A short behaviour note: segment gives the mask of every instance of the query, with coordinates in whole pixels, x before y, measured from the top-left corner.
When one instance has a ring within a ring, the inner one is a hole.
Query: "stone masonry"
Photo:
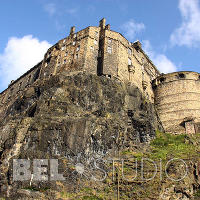
[[[160,74],[156,67],[142,49],[142,44],[138,41],[131,43],[121,34],[110,29],[110,25],[106,23],[104,17],[99,23],[98,27],[94,26],[90,26],[78,32],[75,32],[75,27],[71,28],[69,36],[59,41],[48,50],[45,55],[43,60],[23,75],[16,80],[11,82],[7,89],[0,94],[0,118],[4,117],[7,109],[17,97],[19,97],[24,91],[31,92],[30,86],[38,80],[46,80],[53,76],[65,73],[71,74],[79,72],[84,72],[118,80],[137,87],[150,103],[155,104],[159,116],[165,130],[169,132],[179,133],[185,132],[190,134],[200,132],[200,104],[199,100],[200,94],[200,74],[196,72],[177,72],[169,74]],[[34,91],[39,93],[41,91]]]

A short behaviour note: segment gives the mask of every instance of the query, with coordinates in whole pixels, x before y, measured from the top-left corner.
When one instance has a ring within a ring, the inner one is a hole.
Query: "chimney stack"
[[[106,19],[104,18],[100,20],[99,23],[99,27],[101,27],[101,29],[105,29]]]
[[[73,35],[75,32],[75,26],[73,26],[72,28],[71,26],[70,35]]]
[[[105,28],[106,30],[110,30],[110,24],[107,24]]]

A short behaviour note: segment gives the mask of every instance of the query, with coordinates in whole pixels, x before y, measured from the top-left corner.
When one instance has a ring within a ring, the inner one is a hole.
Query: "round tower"
[[[162,74],[154,80],[153,79],[152,85],[155,95],[155,103],[157,110],[159,116],[164,128],[166,132],[181,133],[186,133],[191,134],[195,133],[200,132],[200,125],[199,127],[200,121],[200,74],[196,72],[182,71],[184,72],[177,72],[166,74]]]

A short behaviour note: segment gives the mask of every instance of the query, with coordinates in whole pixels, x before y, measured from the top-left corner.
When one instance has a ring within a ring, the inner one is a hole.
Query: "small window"
[[[112,53],[112,49],[113,48],[109,47],[107,48],[107,52],[111,54]]]
[[[27,80],[27,84],[31,79],[31,76],[30,74]]]
[[[69,55],[68,54],[68,52],[65,52],[65,56]]]
[[[128,64],[129,66],[132,65],[132,61],[129,57],[128,59]]]
[[[21,88],[22,84],[22,82],[20,82],[19,85],[19,90]]]
[[[66,59],[64,59],[63,64],[66,64],[67,60],[66,62]]]
[[[90,49],[93,50],[94,50],[94,46],[90,46]]]
[[[179,76],[179,78],[185,78],[185,74],[181,73],[177,76]]]
[[[78,54],[76,54],[75,57],[75,59],[78,59]]]
[[[48,59],[51,55],[51,52],[49,52],[47,56]]]
[[[76,50],[78,52],[80,50],[80,46],[78,46]]]
[[[74,46],[76,44],[75,40],[72,44]]]
[[[61,62],[59,60],[58,65],[59,66]]]
[[[64,44],[66,41],[66,39],[64,39],[63,42]]]
[[[94,40],[94,44],[97,45],[97,40]]]
[[[77,34],[73,34],[75,35],[72,37],[76,38],[77,36]]]
[[[162,78],[161,76],[160,81],[162,84],[165,80],[165,78],[163,77]]]
[[[132,55],[132,49],[128,48],[128,54],[131,55]]]
[[[98,36],[98,32],[96,30],[95,35],[97,38]]]
[[[108,44],[111,44],[112,42],[112,40],[110,39],[108,39]]]
[[[67,48],[64,46],[62,46],[61,50],[65,50]]]

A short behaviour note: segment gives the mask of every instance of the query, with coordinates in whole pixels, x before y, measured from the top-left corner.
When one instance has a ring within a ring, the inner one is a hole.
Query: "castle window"
[[[76,38],[77,36],[77,34],[73,34],[75,35],[72,37]]]
[[[75,59],[78,59],[78,54],[76,54],[75,57]]]
[[[76,42],[75,41],[71,44],[74,46],[75,46]]]
[[[61,62],[59,60],[58,65],[59,66]]]
[[[64,44],[66,41],[66,39],[64,39],[63,42]]]
[[[128,48],[128,54],[131,55],[132,55],[132,49]]]
[[[63,64],[66,64],[66,59],[64,59]]]
[[[107,52],[111,54],[112,53],[112,49],[113,48],[109,47],[107,48]]]
[[[177,76],[179,76],[179,78],[185,78],[185,74],[181,73]]]
[[[97,45],[97,40],[94,40],[94,44]]]
[[[112,42],[112,40],[110,39],[108,39],[108,44],[111,44]]]
[[[96,30],[95,34],[97,38],[98,36],[98,32]]]
[[[61,50],[65,50],[67,48],[64,46],[62,46]]]
[[[31,79],[31,76],[30,74],[27,80],[27,82],[28,84]]]
[[[69,55],[68,54],[68,52],[65,52],[65,56]]]
[[[90,49],[93,50],[94,50],[94,46],[90,46]]]
[[[166,78],[162,77],[161,76],[160,81],[161,83],[165,81]]]
[[[129,57],[128,59],[128,64],[129,66],[132,65],[132,61]]]
[[[20,82],[19,85],[19,90],[21,88],[22,84],[22,82]]]
[[[78,52],[80,49],[80,45],[79,45],[76,50]]]
[[[49,52],[47,56],[48,59],[51,55],[51,52]]]

